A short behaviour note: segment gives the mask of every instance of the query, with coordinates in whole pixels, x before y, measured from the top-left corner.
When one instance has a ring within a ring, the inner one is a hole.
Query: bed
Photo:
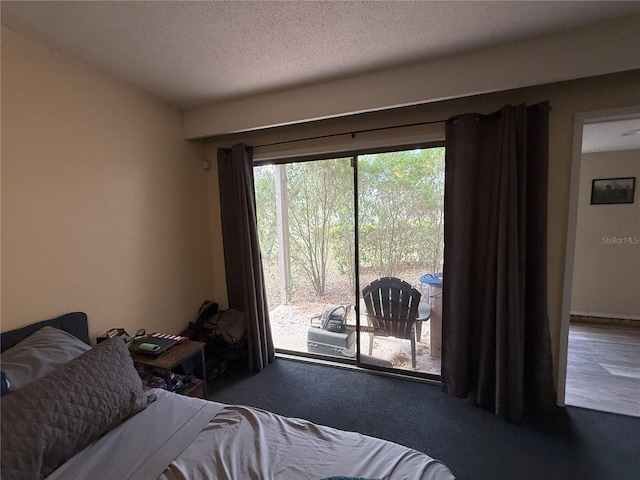
[[[1,334],[3,383],[7,378],[10,383],[0,402],[2,439],[0,473],[3,480],[40,478],[59,479],[151,479],[174,480],[218,479],[315,479],[340,478],[445,480],[455,478],[446,466],[425,454],[400,445],[357,433],[344,431],[242,405],[230,405],[184,396],[158,389],[144,389],[121,337],[103,342],[92,348],[89,343],[86,314],[72,313]]]

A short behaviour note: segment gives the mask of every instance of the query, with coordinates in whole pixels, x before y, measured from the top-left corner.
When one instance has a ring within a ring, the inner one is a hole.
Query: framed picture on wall
[[[594,179],[592,182],[591,204],[620,204],[633,203],[634,199],[635,181],[636,177],[626,177],[623,178]]]

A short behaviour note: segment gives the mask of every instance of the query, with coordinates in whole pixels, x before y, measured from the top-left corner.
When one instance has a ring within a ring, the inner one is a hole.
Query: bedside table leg
[[[171,392],[174,390],[173,385],[171,378],[171,372],[169,369],[165,369],[165,379],[167,388],[166,389]]]
[[[206,400],[207,396],[207,377],[206,366],[204,348],[199,352],[201,353],[202,373],[202,382],[203,396]]]

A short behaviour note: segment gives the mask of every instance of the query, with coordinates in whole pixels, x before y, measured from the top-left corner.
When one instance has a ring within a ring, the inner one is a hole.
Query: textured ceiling
[[[336,1],[256,2],[252,1],[168,2],[74,2],[18,2],[2,1],[2,23],[7,26],[118,78],[176,106],[186,108],[319,82],[435,58],[530,37],[640,11],[640,2],[589,1],[585,2],[469,1]]]

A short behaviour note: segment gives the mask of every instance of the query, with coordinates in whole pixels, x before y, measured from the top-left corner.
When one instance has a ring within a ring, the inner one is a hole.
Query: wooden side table
[[[131,356],[134,362],[143,365],[160,369],[164,371],[168,390],[172,390],[171,371],[181,364],[199,353],[202,366],[203,378],[198,382],[193,382],[192,386],[183,392],[185,395],[198,396],[206,399],[207,389],[204,348],[207,343],[188,340],[184,340],[171,348],[165,353],[156,358],[135,352],[131,352]],[[202,394],[198,395],[198,387],[202,386]]]

